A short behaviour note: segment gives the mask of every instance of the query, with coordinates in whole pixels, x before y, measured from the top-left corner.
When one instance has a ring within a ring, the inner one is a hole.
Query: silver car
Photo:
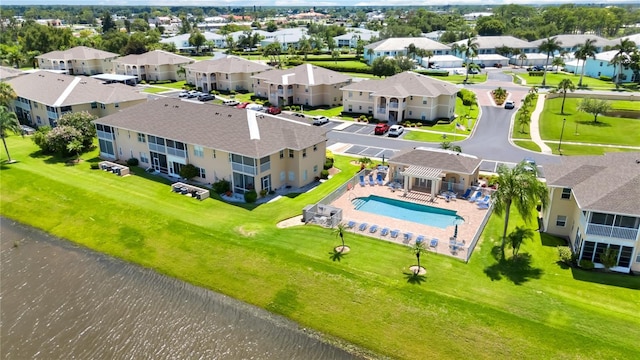
[[[404,127],[400,125],[392,125],[389,130],[388,132],[388,136],[391,137],[397,137],[401,135],[404,131]]]
[[[329,118],[328,118],[325,116],[317,116],[313,118],[313,125],[317,125],[319,126],[324,124],[329,123]]]

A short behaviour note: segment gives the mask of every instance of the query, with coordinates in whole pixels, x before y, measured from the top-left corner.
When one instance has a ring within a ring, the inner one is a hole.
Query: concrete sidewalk
[[[540,147],[542,153],[552,155],[552,149],[544,143],[541,138],[539,128],[539,119],[544,107],[546,96],[546,94],[539,94],[535,109],[531,114],[530,131],[531,139],[534,143]]]

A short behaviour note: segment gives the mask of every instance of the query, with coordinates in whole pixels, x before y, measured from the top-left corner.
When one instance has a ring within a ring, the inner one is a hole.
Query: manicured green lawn
[[[640,151],[637,150],[626,148],[609,147],[593,146],[587,146],[561,143],[561,151],[558,151],[558,143],[545,142],[552,150],[554,154],[560,154],[569,156],[576,155],[602,155],[606,152],[611,152]]]
[[[310,64],[322,67],[327,64],[331,66],[332,65],[336,66],[338,65],[348,70],[357,69],[370,69],[370,66],[362,62],[354,60],[342,60],[337,62],[333,61],[308,61]]]
[[[556,87],[563,79],[568,78],[577,86],[580,79],[580,75],[576,75],[565,73],[549,71],[546,76],[546,86],[551,87]],[[583,79],[583,85],[589,89],[608,90],[615,89],[615,85],[611,82],[604,81],[599,79],[595,79],[590,77],[584,76]],[[518,75],[526,81],[526,86],[541,86],[543,77],[541,76],[529,76],[528,72],[518,73]]]
[[[460,98],[456,98],[456,109],[455,113],[458,115],[458,119],[446,124],[438,124],[431,126],[423,126],[419,128],[422,129],[447,133],[447,141],[458,141],[466,139],[475,125],[479,113],[479,109],[477,105],[471,106],[465,106]],[[405,139],[410,140],[430,142],[443,142],[442,134],[438,134],[416,131],[409,131],[404,137]],[[456,123],[459,123],[467,129],[463,130],[456,129]],[[469,115],[469,121],[465,117]]]
[[[525,149],[526,149],[537,152],[541,152],[540,148],[537,144],[532,141],[522,140],[514,140],[514,144]]]
[[[523,128],[518,122],[519,114],[523,111],[523,107],[520,107],[517,111],[515,116],[513,119],[514,123],[512,129],[512,138],[517,139],[531,139],[530,129],[530,125],[524,126],[524,132],[522,132]],[[535,95],[535,101],[528,107],[529,111],[529,114],[533,113],[537,103],[538,99],[537,95]]]
[[[158,87],[152,86],[154,87],[146,87],[143,91],[143,92],[148,93],[159,93],[173,90],[174,89],[170,89]]]
[[[407,140],[429,142],[435,142],[439,143],[446,140],[451,142],[465,140],[468,136],[463,136],[450,134],[446,134],[446,139],[443,138],[443,134],[429,132],[417,131],[410,131],[413,129],[408,129],[408,130],[403,138]]]
[[[535,240],[522,245],[520,261],[499,263],[494,256],[502,228],[502,218],[492,217],[469,263],[430,253],[422,256],[427,276],[414,278],[407,269],[415,263],[415,257],[403,246],[348,233],[345,240],[352,250],[338,261],[331,251],[340,242],[331,231],[315,226],[300,226],[280,230],[275,225],[277,221],[300,214],[303,206],[313,203],[341,184],[359,169],[343,157],[336,157],[336,166],[343,170],[313,191],[255,207],[231,205],[212,199],[200,202],[171,192],[167,184],[137,175],[122,178],[99,170],[90,170],[87,161],[73,167],[38,154],[30,139],[11,135],[7,140],[12,155],[19,163],[0,166],[1,215],[35,226],[82,245],[231,296],[293,319],[306,328],[312,328],[369,349],[384,356],[405,359],[458,359],[462,358],[497,359],[627,359],[640,358],[640,314],[637,310],[640,302],[640,277],[598,273],[564,268],[557,264],[557,239],[536,233]],[[522,221],[512,213],[510,229]],[[95,152],[84,157],[95,162]]]
[[[463,84],[465,79],[466,79],[466,75],[450,75],[448,76],[439,77],[437,76],[432,76],[433,78],[449,82],[456,84]],[[481,83],[485,82],[487,78],[487,74],[477,74],[475,75],[469,75],[468,79],[467,84],[474,84]]]
[[[331,118],[342,117],[340,116],[343,110],[343,106],[341,105],[339,106],[327,109],[309,109],[303,108],[303,111],[305,115],[311,116],[315,116],[322,115]]]
[[[562,98],[547,99],[540,120],[540,133],[543,140],[559,140],[563,124],[563,119],[566,119],[565,128],[563,134],[563,141],[619,145],[640,146],[640,121],[636,119],[618,118],[600,115],[596,124],[593,120],[593,115],[577,111],[577,107],[581,99],[566,98],[563,116],[561,112]]]

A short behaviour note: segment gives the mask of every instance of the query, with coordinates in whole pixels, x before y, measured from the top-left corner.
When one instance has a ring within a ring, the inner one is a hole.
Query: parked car
[[[477,68],[470,68],[469,70],[469,74],[479,74],[479,72]]]
[[[265,110],[265,108],[263,105],[254,103],[249,103],[245,108],[245,109],[250,110],[261,112]]]
[[[315,116],[313,119],[313,125],[322,125],[328,123],[329,123],[329,119],[325,116]]]
[[[229,106],[236,106],[240,103],[236,100],[233,99],[223,100],[223,104]]]
[[[540,65],[535,65],[537,66],[533,66],[532,71],[543,71],[545,70],[544,66]]]
[[[523,160],[523,163],[525,163],[524,169],[528,171],[532,171],[537,168],[536,162],[533,158],[527,157],[526,156]]]
[[[25,125],[20,125],[20,129],[22,134],[25,135],[31,135],[35,133],[36,131],[35,129],[29,126]]]
[[[515,102],[510,100],[509,100],[504,103],[504,108],[507,109],[514,109],[515,107]]]
[[[390,137],[397,137],[401,135],[404,131],[404,127],[400,125],[393,125],[389,128],[388,135]]]
[[[199,101],[207,101],[214,100],[215,98],[215,96],[211,94],[201,94],[198,98]]]
[[[178,97],[183,98],[188,97],[189,93],[189,92],[190,91],[185,90],[181,91],[178,95]]]
[[[201,92],[193,90],[192,90],[188,92],[186,97],[189,98],[196,98],[202,94]]]
[[[242,109],[246,108],[249,104],[252,104],[249,102],[243,102],[241,103],[237,105],[236,104],[236,108]]]
[[[293,113],[293,116],[304,118],[305,118],[305,115],[301,113]]]
[[[500,63],[494,63],[494,65],[492,65],[496,68],[502,68],[503,65]]]
[[[390,127],[387,123],[380,123],[378,124],[377,124],[374,130],[374,134],[377,135],[383,135],[389,131]]]
[[[270,114],[276,115],[281,113],[281,109],[278,107],[272,106],[268,108],[267,108],[266,112]]]
[[[456,69],[452,72],[456,75],[465,75],[465,70],[461,69]]]
[[[487,66],[483,63],[482,63],[478,65],[480,66],[479,67],[482,69],[483,69]]]

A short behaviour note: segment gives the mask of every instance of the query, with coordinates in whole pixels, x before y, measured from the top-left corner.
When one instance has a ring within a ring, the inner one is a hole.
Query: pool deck
[[[423,235],[426,242],[425,247],[430,251],[466,260],[468,247],[486,214],[487,210],[478,209],[476,204],[463,199],[453,199],[448,202],[443,198],[438,197],[434,202],[429,201],[431,195],[418,191],[410,191],[404,197],[404,191],[401,189],[393,191],[387,186],[363,186],[357,185],[334,201],[331,205],[341,208],[343,212],[342,222],[346,224],[351,220],[358,224],[348,231],[384,240],[412,246],[419,235]],[[464,223],[458,226],[457,242],[465,241],[465,246],[454,253],[449,249],[449,240],[453,235],[455,229],[453,225],[444,229],[362,211],[356,210],[350,201],[358,197],[365,197],[373,195],[416,203],[456,211],[458,215],[464,218]],[[383,237],[379,231],[386,227],[390,230],[398,229],[400,233],[395,239],[389,235]],[[437,247],[433,248],[428,245],[433,238],[439,239]],[[362,232],[358,229],[361,223],[368,223],[368,228]],[[378,230],[374,233],[370,233],[369,228],[374,224],[378,225]],[[404,233],[412,233],[411,241],[405,241]]]

